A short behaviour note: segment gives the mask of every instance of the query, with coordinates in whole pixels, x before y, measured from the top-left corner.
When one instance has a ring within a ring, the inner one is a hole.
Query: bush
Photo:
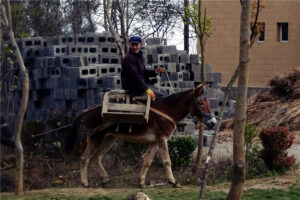
[[[194,139],[193,138],[188,136],[189,137],[183,137],[171,138],[168,142],[169,152],[171,161],[174,168],[179,167],[187,167],[190,163],[192,159],[192,154],[195,149],[197,145]]]
[[[269,176],[273,175],[273,172],[269,170],[264,162],[260,156],[260,148],[259,144],[255,143],[253,143],[253,139],[258,135],[257,132],[256,126],[247,123],[245,126],[245,140],[246,158],[247,170],[246,177],[247,179],[252,178],[257,178]]]
[[[25,125],[22,128],[22,142],[26,151],[32,152],[33,151],[37,151],[40,144],[39,143],[39,138],[32,138],[32,136],[42,133],[45,129],[46,128],[46,124],[43,121],[39,120],[34,120],[30,121]]]
[[[295,157],[293,156],[287,156],[287,154],[286,150],[290,148],[293,143],[294,136],[289,131],[286,127],[273,127],[275,128],[271,128],[263,129],[260,133],[260,139],[262,140],[262,144],[264,148],[261,152],[261,156],[265,163],[269,169],[274,170],[281,172],[290,169],[295,163]]]
[[[141,160],[140,159],[145,152],[148,146],[147,144],[130,143],[130,142],[123,141],[116,150],[116,154],[119,156],[122,161],[126,161],[127,165],[128,164],[138,163],[136,162]]]

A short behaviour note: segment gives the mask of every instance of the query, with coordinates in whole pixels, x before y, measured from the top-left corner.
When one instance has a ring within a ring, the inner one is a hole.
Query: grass
[[[130,195],[135,193],[140,190],[134,189],[126,189],[122,190],[114,190],[108,191],[108,193],[104,195],[96,194],[90,194],[88,189],[85,195],[83,191],[79,196],[71,193],[66,195],[61,193],[59,195],[55,194],[30,194],[30,196],[25,195],[25,196],[21,198],[17,198],[11,194],[7,195],[8,194],[1,195],[0,193],[1,200],[10,200],[14,199],[19,200],[69,200],[124,200]],[[149,188],[141,191],[146,194],[153,200],[187,200],[198,199],[199,192],[199,188],[194,186],[189,187],[185,187],[181,189],[175,189],[167,187]],[[300,200],[300,187],[290,187],[286,190],[278,189],[270,189],[266,190],[256,189],[251,189],[244,191],[241,200],[264,200],[268,199],[277,200]],[[213,200],[226,200],[226,193],[217,191],[206,191],[206,199]]]

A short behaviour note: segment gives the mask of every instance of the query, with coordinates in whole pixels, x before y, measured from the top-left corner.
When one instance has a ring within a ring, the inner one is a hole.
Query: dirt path
[[[25,197],[36,196],[65,196],[90,197],[98,195],[106,195],[108,196],[122,194],[131,194],[141,190],[137,189],[120,188],[116,189],[93,188],[61,188],[57,189],[53,188],[49,189],[26,191],[24,194]],[[286,189],[289,187],[295,187],[300,188],[300,169],[296,170],[297,171],[286,173],[288,174],[273,177],[258,179],[247,180],[244,186],[244,190],[253,189]],[[217,184],[213,186],[207,186],[207,189],[213,191],[221,191],[227,193],[230,186],[230,182],[226,182],[228,183],[223,183]],[[149,187],[143,190],[143,192],[147,193],[147,191],[158,190],[167,192],[174,189],[169,186],[162,186],[157,188]],[[194,191],[199,191],[199,186],[184,186],[178,190]],[[3,196],[13,197],[15,195],[12,193],[2,193]]]

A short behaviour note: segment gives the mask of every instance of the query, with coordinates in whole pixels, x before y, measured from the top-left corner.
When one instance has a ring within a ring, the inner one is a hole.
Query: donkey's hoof
[[[146,187],[146,185],[144,184],[140,184],[139,187],[141,189],[145,189]]]
[[[86,183],[81,182],[81,185],[86,188],[88,188],[90,186]]]
[[[181,184],[176,181],[175,183],[169,182],[169,184],[170,184],[175,188],[181,188],[182,187]]]

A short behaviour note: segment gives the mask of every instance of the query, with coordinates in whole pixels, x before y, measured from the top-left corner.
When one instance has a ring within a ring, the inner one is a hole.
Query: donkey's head
[[[194,90],[193,98],[193,102],[190,106],[190,113],[201,121],[205,123],[209,129],[212,129],[217,123],[217,122],[211,110],[209,101],[205,95],[205,93],[204,89],[205,83],[202,84],[201,84],[195,89]]]

